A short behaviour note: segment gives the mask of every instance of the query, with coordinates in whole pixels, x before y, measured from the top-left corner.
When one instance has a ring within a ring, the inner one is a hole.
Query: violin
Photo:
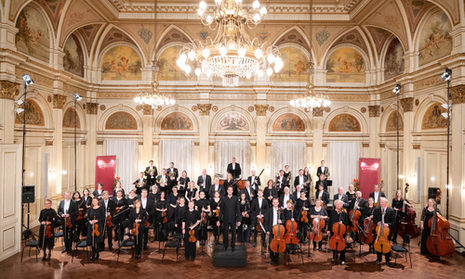
[[[71,218],[69,217],[65,217],[65,226],[67,229],[71,229],[73,226],[71,220]]]
[[[188,242],[193,243],[195,243],[197,240],[195,234],[195,230],[191,229],[190,229],[188,234],[189,234]]]
[[[321,241],[323,237],[322,230],[323,229],[325,225],[325,221],[323,218],[319,217],[315,218],[314,218],[312,223],[312,227],[311,231],[308,232],[310,241],[320,242]]]
[[[368,244],[372,244],[374,240],[374,236],[373,232],[375,229],[375,224],[373,223],[371,218],[367,218],[364,220],[363,227],[363,231],[361,235],[360,233],[360,238],[363,243]]]
[[[264,217],[258,217],[257,220],[256,230],[258,233],[262,232],[263,218]],[[259,215],[261,215],[261,210],[260,213]]]
[[[107,215],[106,222],[106,226],[109,228],[111,228],[113,224],[112,223],[112,217],[110,214],[108,217]]]
[[[441,257],[446,256],[451,256],[455,251],[455,247],[453,242],[449,235],[450,224],[448,220],[438,213],[437,204],[436,204],[433,212],[433,216],[428,222],[428,226],[430,229],[430,234],[427,239],[426,246],[427,250],[433,255]]]
[[[78,215],[76,217],[76,221],[79,221],[83,219],[84,218],[83,213],[83,209],[79,209]]]
[[[339,222],[333,224],[332,229],[333,234],[330,239],[329,242],[329,246],[331,250],[340,251],[344,250],[346,245],[345,244],[344,234],[346,233],[346,226],[340,222],[341,218],[341,214],[339,217]]]
[[[388,241],[389,231],[389,227],[385,227],[384,225],[384,221],[383,218],[381,222],[376,228],[376,232],[377,236],[374,243],[374,248],[376,252],[385,254],[390,252],[391,250],[391,244],[389,240]]]
[[[207,213],[202,211],[201,215],[201,219],[203,224],[207,224]]]
[[[94,236],[99,237],[100,235],[99,227],[98,223],[94,223],[92,226],[92,236]],[[95,215],[93,220],[96,220],[96,216]]]
[[[350,210],[349,214],[350,220],[352,224],[351,228],[350,226],[350,231],[353,232],[357,232],[358,230],[358,221],[361,216],[361,214],[360,210],[359,210],[354,207],[354,209]]]
[[[293,213],[294,211],[292,206],[291,205],[292,218],[286,222],[286,229],[287,233],[285,235],[285,243],[288,244],[298,244],[299,242],[298,238],[296,236],[297,227],[298,227],[297,223],[294,221],[292,221],[293,217]]]
[[[161,212],[161,215],[163,223],[164,224],[166,224],[168,221],[167,217],[167,213],[168,212],[165,211]]]
[[[413,210],[411,206],[406,206],[404,202],[402,209],[400,213],[400,218],[398,227],[398,231],[399,235],[403,237],[407,233],[411,238],[415,238],[419,236],[420,234],[420,230],[419,230],[417,225],[415,224],[416,214],[415,210]],[[404,192],[404,201],[406,201],[409,185],[408,183],[404,184],[406,185]]]
[[[285,227],[281,224],[277,223],[277,224],[273,226],[272,231],[273,229],[273,239],[271,240],[270,247],[271,251],[275,253],[282,253],[286,250],[286,245],[285,241],[283,237],[285,232]],[[278,209],[278,220],[280,220],[280,210],[282,209]]]
[[[301,216],[302,215],[300,220],[302,223],[307,224],[309,220],[308,217],[308,211],[306,210],[302,210]]]
[[[133,229],[131,230],[131,234],[135,235],[133,236],[138,236],[139,234],[140,223],[136,222],[134,222]],[[140,219],[140,213],[137,218],[138,219]]]
[[[48,239],[52,238],[53,237],[53,233],[52,226],[51,224],[47,224],[45,225],[44,226],[44,236]],[[49,222],[49,217],[47,217],[47,221],[45,222]]]

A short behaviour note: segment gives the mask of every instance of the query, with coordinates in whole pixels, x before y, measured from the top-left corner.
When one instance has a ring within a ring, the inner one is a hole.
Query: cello
[[[376,230],[377,236],[374,243],[374,247],[375,251],[379,253],[386,254],[390,252],[391,250],[391,244],[389,240],[388,241],[389,231],[389,227],[384,227],[385,223],[384,222],[384,218],[381,218],[381,222],[378,226],[377,224]],[[384,209],[381,209],[381,213],[383,216],[383,213]]]
[[[402,237],[406,234],[408,234],[411,238],[415,238],[419,236],[420,232],[417,225],[415,223],[416,216],[416,212],[413,210],[411,206],[406,206],[404,202],[402,209],[400,213],[400,218],[399,222],[398,231],[399,235]],[[409,185],[408,183],[404,184],[406,185],[404,192],[404,201],[406,201]]]
[[[455,251],[455,247],[453,242],[449,235],[450,224],[448,220],[438,213],[437,204],[435,206],[433,216],[428,222],[428,226],[430,229],[430,234],[427,239],[426,245],[427,249],[432,255],[442,257],[447,256],[451,256]]]
[[[285,228],[282,224],[276,223],[278,224],[274,225],[272,229],[273,233],[273,238],[271,241],[270,246],[270,250],[275,253],[282,253],[286,250],[286,245],[285,241],[283,237],[285,232]],[[278,208],[278,222],[280,219],[280,210],[282,210]]]
[[[350,220],[352,224],[351,228],[350,226],[350,231],[352,232],[356,232],[359,230],[358,221],[361,216],[361,212],[356,207],[355,209],[355,204],[354,207],[349,213]]]
[[[310,241],[319,242],[322,240],[323,236],[322,229],[323,229],[325,225],[325,221],[323,218],[319,217],[315,218],[314,217],[312,224],[313,225],[311,230],[309,233],[308,232]]]
[[[345,249],[345,242],[344,235],[346,231],[346,226],[343,224],[341,224],[341,214],[339,217],[339,222],[333,224],[332,229],[333,234],[330,239],[329,242],[329,246],[331,250],[337,251],[341,251]]]
[[[288,244],[298,244],[299,242],[298,238],[296,236],[297,227],[298,227],[297,223],[294,221],[292,221],[293,217],[293,214],[294,210],[292,205],[290,209],[291,209],[292,216],[291,220],[288,220],[285,225],[287,233],[285,235],[285,243]]]
[[[361,234],[360,235],[360,239],[363,243],[368,244],[372,244],[374,240],[374,236],[373,232],[375,229],[375,224],[373,223],[371,218],[366,218],[364,221],[363,226],[363,230]]]

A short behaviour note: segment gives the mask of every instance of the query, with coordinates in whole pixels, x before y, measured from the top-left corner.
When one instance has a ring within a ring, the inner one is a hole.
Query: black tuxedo
[[[342,194],[342,198],[341,199],[343,202],[343,208],[347,209],[349,206],[349,201],[346,195],[344,194]],[[339,199],[339,194],[334,194],[333,199],[333,203],[337,200]]]
[[[367,200],[366,200],[362,198],[360,198],[358,205],[358,209],[361,213],[362,212],[364,208],[367,204]],[[349,210],[352,210],[354,207],[355,203],[357,199],[356,198],[352,200],[349,206]]]
[[[321,181],[323,184],[323,188],[326,192],[327,190],[327,186],[328,188],[327,184],[327,180],[320,180],[316,181],[315,185],[315,189],[318,190],[318,186]]]
[[[284,198],[285,194],[283,193],[279,198],[279,206],[286,208],[287,206],[288,205],[284,204]],[[290,192],[289,194],[289,199],[292,200],[292,201],[295,206],[295,201],[294,197]]]
[[[289,180],[284,176],[283,176],[280,183],[278,182],[279,176],[276,180],[276,188],[279,196],[280,195],[283,193],[284,189],[284,187],[289,186]]]
[[[321,199],[324,205],[328,205],[329,201],[329,193],[327,191],[323,190],[323,195],[322,193]],[[317,191],[315,195],[315,198],[318,199],[319,197],[319,192]]]
[[[296,176],[294,180],[294,187],[297,187],[295,186],[300,185],[299,180],[299,176]],[[306,176],[302,175],[303,180],[302,185],[305,183],[308,179]]]
[[[220,197],[222,197],[226,195],[226,192],[223,186],[223,185],[218,184],[218,190],[220,194]],[[209,190],[209,195],[210,197],[214,197],[215,191],[215,185],[211,185],[210,189]]]
[[[153,220],[153,215],[155,212],[155,203],[154,199],[149,199],[149,197],[147,197],[147,200],[145,208],[144,208],[141,197],[139,200],[141,200],[141,208],[146,212],[148,220]],[[147,247],[148,239],[148,232],[149,228],[148,227],[144,227],[143,235],[143,239],[144,249]]]
[[[253,200],[251,206],[252,213],[252,217],[256,219],[256,216],[259,215],[260,211],[265,217],[266,212],[269,207],[269,205],[266,199],[264,198],[263,198],[261,207],[260,208],[259,203],[258,198],[257,198]]]
[[[72,237],[74,229],[75,221],[75,219],[78,213],[78,205],[74,200],[70,200],[69,208],[68,209],[66,213],[64,208],[65,202],[65,200],[61,200],[58,209],[58,215],[61,217],[62,214],[69,214],[72,225],[73,223],[73,228],[69,229],[68,230],[65,226],[66,223],[63,220],[63,230],[64,238],[65,250],[67,251],[71,251],[73,238]]]
[[[261,184],[260,177],[257,176],[256,175],[254,180],[255,180],[258,182],[254,185],[253,186],[254,182],[252,180],[252,176],[250,176],[246,179],[249,181],[251,188],[253,188],[256,192],[258,189],[260,185],[261,187]]]
[[[209,194],[212,183],[212,181],[211,176],[207,174],[205,177],[205,182],[202,175],[199,176],[197,180],[197,185],[199,186],[200,190],[201,191],[203,191],[207,194]],[[202,184],[205,184],[203,188]]]
[[[101,193],[98,192],[98,190],[94,190],[92,194],[94,198],[95,197],[98,197],[96,198],[101,199],[101,195],[103,194],[103,189]]]
[[[246,199],[250,202],[254,199],[256,198],[256,191],[250,187],[248,191],[247,188],[243,188],[245,189],[241,190],[241,194],[244,193],[245,193],[246,197]],[[250,194],[249,192],[250,189]]]
[[[394,226],[396,222],[396,215],[395,211],[391,208],[390,207],[386,207],[384,217],[384,223],[388,225],[390,230],[392,231]],[[382,221],[382,211],[381,207],[378,207],[374,209],[373,214],[373,223],[376,225],[380,222]],[[376,252],[377,254],[377,259],[380,263],[382,260],[382,253]],[[392,253],[388,252],[390,253],[385,254],[386,262],[388,262],[389,264],[390,258],[390,254]],[[388,236],[389,238],[390,240],[390,236]]]
[[[374,203],[376,204],[376,202],[378,202],[379,204],[379,198],[382,197],[386,197],[384,192],[379,192],[378,199],[378,201],[377,201],[375,201],[375,192],[371,192],[369,195],[369,197],[373,198]]]
[[[299,193],[296,191],[295,190],[292,194],[292,196],[295,202],[296,201],[299,199],[300,199],[300,191]],[[305,192],[302,188],[301,192],[302,192],[306,193]]]
[[[317,168],[317,177],[319,178],[321,174],[324,174],[327,178],[329,174],[329,170],[327,166],[326,165],[324,170],[323,172],[321,166]]]
[[[167,172],[167,175],[170,175],[171,172],[175,172],[174,173],[174,176],[177,181],[178,175],[178,170],[177,168],[173,168],[173,171],[170,169],[172,168],[166,168]]]
[[[236,231],[236,223],[241,221],[241,216],[240,207],[237,196],[233,195],[230,199],[227,195],[221,199],[220,210],[220,214],[219,218],[223,223],[223,243],[226,250],[229,245],[229,232],[231,232],[231,246],[234,250],[235,245]]]
[[[240,164],[236,162],[235,164],[235,168],[233,170],[233,166],[232,163],[229,163],[227,167],[227,173],[231,173],[234,179],[236,179],[240,178],[241,174],[241,169]]]
[[[148,177],[150,174],[150,166],[148,166],[147,168],[146,166],[145,175]],[[157,177],[158,173],[156,166],[153,166],[154,173],[153,176],[156,177]]]
[[[270,232],[270,236],[272,234],[273,222],[273,206],[269,207],[266,213],[264,214],[265,218],[265,228],[267,232]],[[279,218],[277,219],[281,219],[283,227],[284,225],[284,219],[283,210],[280,210]],[[272,238],[271,236],[270,239]]]
[[[110,250],[112,249],[113,237],[113,227],[109,227],[105,226],[106,231],[103,231],[103,240],[100,245],[100,249],[104,249],[104,245],[105,239],[106,237],[108,240],[108,246]],[[105,221],[106,219],[106,213],[109,212],[112,217],[115,212],[116,208],[116,204],[112,199],[108,199],[107,202],[107,206],[105,209],[105,202],[102,198],[99,202],[101,207],[105,210]],[[113,225],[113,221],[112,219],[112,223]]]

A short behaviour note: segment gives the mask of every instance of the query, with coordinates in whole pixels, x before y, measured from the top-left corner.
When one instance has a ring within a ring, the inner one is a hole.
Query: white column
[[[63,107],[66,101],[66,96],[55,94],[53,96],[53,121],[54,125],[53,142],[53,150],[51,158],[52,168],[56,173],[55,179],[55,183],[51,182],[49,185],[54,185],[53,189],[49,189],[49,195],[59,194],[69,189],[63,189],[62,180],[62,172],[63,144],[63,130],[62,126],[63,112]]]
[[[152,159],[153,149],[153,110],[151,106],[145,105],[144,104],[143,111],[143,143],[142,160],[143,164],[148,164],[148,161]]]
[[[0,83],[1,88],[0,89],[0,144],[12,144],[14,141],[14,127],[15,119],[14,102],[15,96],[18,87],[16,83],[10,82],[11,81],[2,80]]]
[[[86,178],[85,185],[93,185],[95,182],[95,165],[97,153],[96,150],[97,126],[98,103],[94,103],[88,102],[86,105],[86,110],[87,136],[87,164],[85,165],[86,173]]]

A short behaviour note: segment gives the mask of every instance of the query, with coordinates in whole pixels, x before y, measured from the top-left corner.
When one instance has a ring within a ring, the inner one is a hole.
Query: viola
[[[286,244],[284,238],[285,229],[283,225],[278,223],[277,224],[273,226],[272,231],[273,229],[273,239],[271,240],[270,247],[271,251],[275,253],[282,253],[284,252],[286,248]],[[279,215],[280,217],[280,209],[278,209],[278,220],[280,220]]]
[[[318,218],[314,218],[312,223],[312,227],[311,231],[308,232],[310,241],[320,242],[322,240],[323,236],[322,229],[323,229],[325,225],[325,221],[323,218],[319,217]]]
[[[375,225],[370,218],[366,218],[364,221],[363,226],[363,230],[362,234],[360,234],[361,241],[366,244],[372,244],[374,240],[374,236],[373,232],[375,228]]]
[[[344,250],[345,248],[345,242],[344,235],[346,232],[346,226],[339,221],[339,222],[333,224],[332,229],[333,234],[330,239],[329,242],[329,246],[331,250],[340,251]]]
[[[351,228],[350,226],[350,231],[353,232],[357,232],[358,230],[358,221],[361,216],[361,214],[360,210],[353,208],[355,209],[350,210],[349,214],[350,220],[352,224]]]
[[[99,237],[100,235],[99,227],[98,223],[94,223],[92,226],[92,236],[94,236]],[[93,220],[96,220],[96,216],[95,215]]]
[[[189,235],[188,242],[193,243],[195,243],[197,240],[195,234],[195,230],[191,229],[189,231]]]
[[[389,231],[389,227],[385,227],[384,224],[383,218],[381,222],[376,228],[376,232],[377,236],[374,243],[374,248],[376,252],[385,254],[390,252],[391,250],[391,244],[389,240],[388,241]]]
[[[415,210],[413,210],[411,206],[407,206],[403,204],[402,210],[400,213],[400,218],[398,226],[398,234],[403,237],[407,233],[411,238],[415,238],[419,236],[420,235],[420,231],[417,225],[415,224],[416,214]],[[404,201],[405,201],[407,197],[406,196],[408,191],[409,185],[407,182],[406,185],[404,192]]]
[[[292,217],[290,221],[289,219],[286,223],[286,231],[287,231],[284,238],[285,238],[285,243],[288,244],[298,244],[299,242],[299,241],[296,235],[297,228],[298,226],[296,222],[291,220],[294,218],[293,217],[293,207],[291,207]]]
[[[448,220],[439,214],[437,209],[437,205],[435,205],[433,216],[428,222],[428,226],[430,229],[430,234],[427,239],[426,246],[427,250],[433,255],[441,257],[446,256],[451,256],[455,251],[455,247],[453,242],[449,235],[450,224]]]

